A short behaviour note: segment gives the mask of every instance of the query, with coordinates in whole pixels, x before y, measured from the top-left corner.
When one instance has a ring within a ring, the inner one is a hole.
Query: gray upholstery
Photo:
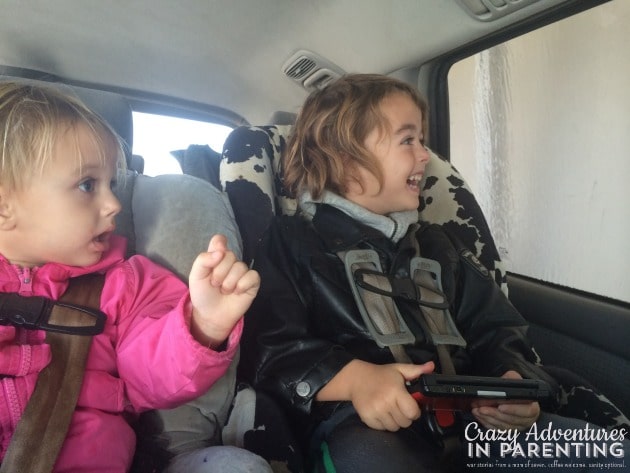
[[[113,126],[116,131],[125,144],[125,152],[127,163],[127,167],[132,168],[133,126],[132,110],[127,100],[118,94],[73,86],[68,88],[76,95],[92,110],[96,112],[104,119]]]
[[[117,231],[127,237],[130,242],[129,252],[142,254],[173,271],[183,280],[187,280],[189,270],[196,255],[206,250],[211,236],[218,232],[227,236],[229,248],[239,256],[243,252],[239,232],[227,196],[204,180],[188,175],[165,175],[150,177],[129,172],[124,180],[119,183],[117,193],[123,205],[123,212],[119,214]]]
[[[151,177],[128,172],[125,180],[119,184],[117,191],[123,207],[117,222],[117,232],[129,238],[128,252],[142,254],[171,270],[186,282],[191,264],[199,252],[206,250],[211,236],[219,232],[227,237],[229,246],[237,255],[241,255],[241,240],[228,199],[221,191],[204,180],[189,175],[166,175]],[[226,423],[236,388],[237,355],[224,376],[217,381],[209,391],[197,399],[175,409],[154,411],[143,414],[136,427],[139,434],[138,449],[134,471],[143,472],[163,463],[172,455],[220,443],[221,430]]]
[[[240,257],[242,253],[241,238],[227,196],[214,186],[204,180],[188,175],[165,175],[148,177],[129,170],[118,184],[116,191],[122,205],[122,211],[117,217],[117,232],[128,239],[128,255],[142,254],[172,271],[186,282],[194,258],[207,248],[212,235],[219,233],[227,237],[228,247]],[[236,387],[236,369],[239,361],[237,355],[226,374],[216,382],[210,390],[199,398],[177,408],[169,410],[153,411],[143,414],[136,426],[139,435],[138,448],[133,471],[144,472],[160,466],[172,455],[220,443],[220,433],[227,420]],[[121,131],[117,123],[111,123],[120,134],[126,128],[126,120]]]

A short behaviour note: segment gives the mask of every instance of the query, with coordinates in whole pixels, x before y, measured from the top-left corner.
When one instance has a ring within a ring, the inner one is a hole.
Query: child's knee
[[[241,448],[230,446],[214,446],[192,452],[181,454],[174,458],[169,465],[165,473],[175,473],[184,471],[188,473],[273,473],[269,464],[261,457],[247,450]]]
[[[409,472],[411,467],[414,472],[433,472],[440,471],[436,447],[427,439],[409,429],[402,429],[396,432],[382,431],[369,428],[356,416],[351,416],[333,429],[322,445],[321,456],[318,462],[325,463],[332,463],[337,473],[358,471],[365,472]]]

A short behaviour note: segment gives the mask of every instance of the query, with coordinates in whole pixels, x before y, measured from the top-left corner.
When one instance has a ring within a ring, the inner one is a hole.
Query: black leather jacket
[[[379,254],[384,272],[394,273],[399,266],[409,264],[410,255],[405,253],[379,231],[360,223],[331,206],[320,204],[311,223],[300,217],[277,217],[265,234],[254,261],[254,267],[261,275],[261,289],[245,319],[245,329],[241,346],[240,372],[258,390],[265,391],[281,402],[301,422],[316,423],[330,415],[337,403],[314,402],[315,394],[349,362],[356,358],[379,364],[394,363],[390,350],[377,345],[368,331],[356,305],[338,251],[356,248],[372,248]],[[536,357],[526,336],[527,324],[481,265],[464,256],[468,252],[438,225],[424,225],[416,232],[422,256],[439,261],[442,269],[443,288],[450,302],[451,314],[467,343],[467,348],[453,350],[452,357],[458,373],[497,376],[512,368],[526,378],[539,378],[555,384],[535,363]],[[434,350],[419,327],[413,326],[417,342],[405,349],[414,362],[438,361]],[[397,303],[402,314],[408,309],[404,303]]]

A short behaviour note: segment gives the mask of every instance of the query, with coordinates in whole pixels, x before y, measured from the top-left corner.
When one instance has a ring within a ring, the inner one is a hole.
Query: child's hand
[[[509,429],[526,430],[537,420],[540,414],[540,407],[538,402],[534,401],[506,401],[494,406],[486,405],[481,401],[471,410],[474,417],[485,427],[491,429]],[[501,378],[516,379],[522,379],[521,375],[515,371],[511,370],[505,373]]]
[[[412,422],[420,417],[420,408],[417,402],[410,394],[407,389],[406,382],[416,379],[422,374],[433,372],[434,364],[430,362],[422,365],[405,364],[397,363],[385,365],[372,365],[369,373],[364,374],[351,395],[352,403],[363,422],[370,427],[379,430],[396,431],[410,426]]]
[[[409,427],[413,421],[420,417],[420,409],[418,403],[407,391],[406,381],[414,380],[422,374],[432,372],[435,365],[431,362],[420,365],[397,363],[382,365],[378,365],[358,360],[353,360],[340,371],[318,394],[317,399],[321,401],[332,400],[350,400],[362,421],[370,427],[379,430],[397,431],[401,428]]]
[[[193,308],[191,327],[191,333],[199,342],[212,348],[218,347],[229,335],[235,325],[242,317],[251,304],[258,291],[260,284],[260,279],[257,272],[249,269],[243,262],[239,261],[234,253],[228,250],[226,238],[222,235],[215,235],[210,241],[207,252],[201,253],[194,262],[189,277],[189,284],[191,300]]]

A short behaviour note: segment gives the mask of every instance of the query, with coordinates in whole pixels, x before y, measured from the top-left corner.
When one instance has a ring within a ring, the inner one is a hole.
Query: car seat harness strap
[[[383,272],[377,252],[371,249],[354,249],[337,253],[343,262],[356,304],[369,332],[380,347],[389,347],[397,362],[410,362],[402,346],[415,343],[416,338],[401,315],[395,303],[395,297],[416,303],[420,311],[414,316],[437,351],[443,373],[454,374],[454,369],[448,348],[450,345],[465,347],[466,342],[459,332],[449,312],[449,303],[441,287],[441,268],[437,261],[417,256],[411,259],[409,270],[409,277],[392,276]]]
[[[353,250],[338,253],[344,264],[356,304],[371,335],[380,347],[389,347],[396,361],[404,363],[412,362],[402,347],[406,344],[415,343],[415,337],[400,314],[392,298],[393,291],[392,280],[383,274],[378,255],[374,250]]]
[[[411,363],[412,361],[404,349],[405,345],[415,343],[416,338],[401,315],[395,303],[396,298],[414,302],[419,310],[412,315],[422,328],[429,340],[436,348],[441,370],[443,374],[455,374],[455,369],[449,350],[451,346],[466,347],[466,342],[456,327],[449,310],[449,302],[442,288],[441,267],[437,261],[421,257],[414,230],[407,233],[403,243],[417,255],[411,258],[407,275],[400,276],[400,271],[395,275],[384,273],[378,253],[372,249],[354,249],[337,252],[338,256],[343,262],[356,304],[371,335],[380,347],[389,347],[396,362]],[[459,427],[461,420],[459,413],[435,410],[423,403],[421,418],[434,439],[442,448],[442,460],[446,465],[462,449],[459,437]]]
[[[80,391],[92,335],[103,331],[105,316],[100,310],[92,309],[100,307],[100,298],[105,276],[93,274],[71,279],[68,289],[58,302],[39,297],[34,301],[27,297],[9,298],[9,306],[5,296],[16,296],[12,294],[3,294],[0,310],[3,324],[10,324],[31,329],[47,329],[46,342],[51,346],[52,360],[39,374],[35,388],[14,432],[0,469],[0,473],[18,472],[41,473],[50,473],[53,469],[58,454],[65,439]],[[19,314],[27,314],[22,319]]]

